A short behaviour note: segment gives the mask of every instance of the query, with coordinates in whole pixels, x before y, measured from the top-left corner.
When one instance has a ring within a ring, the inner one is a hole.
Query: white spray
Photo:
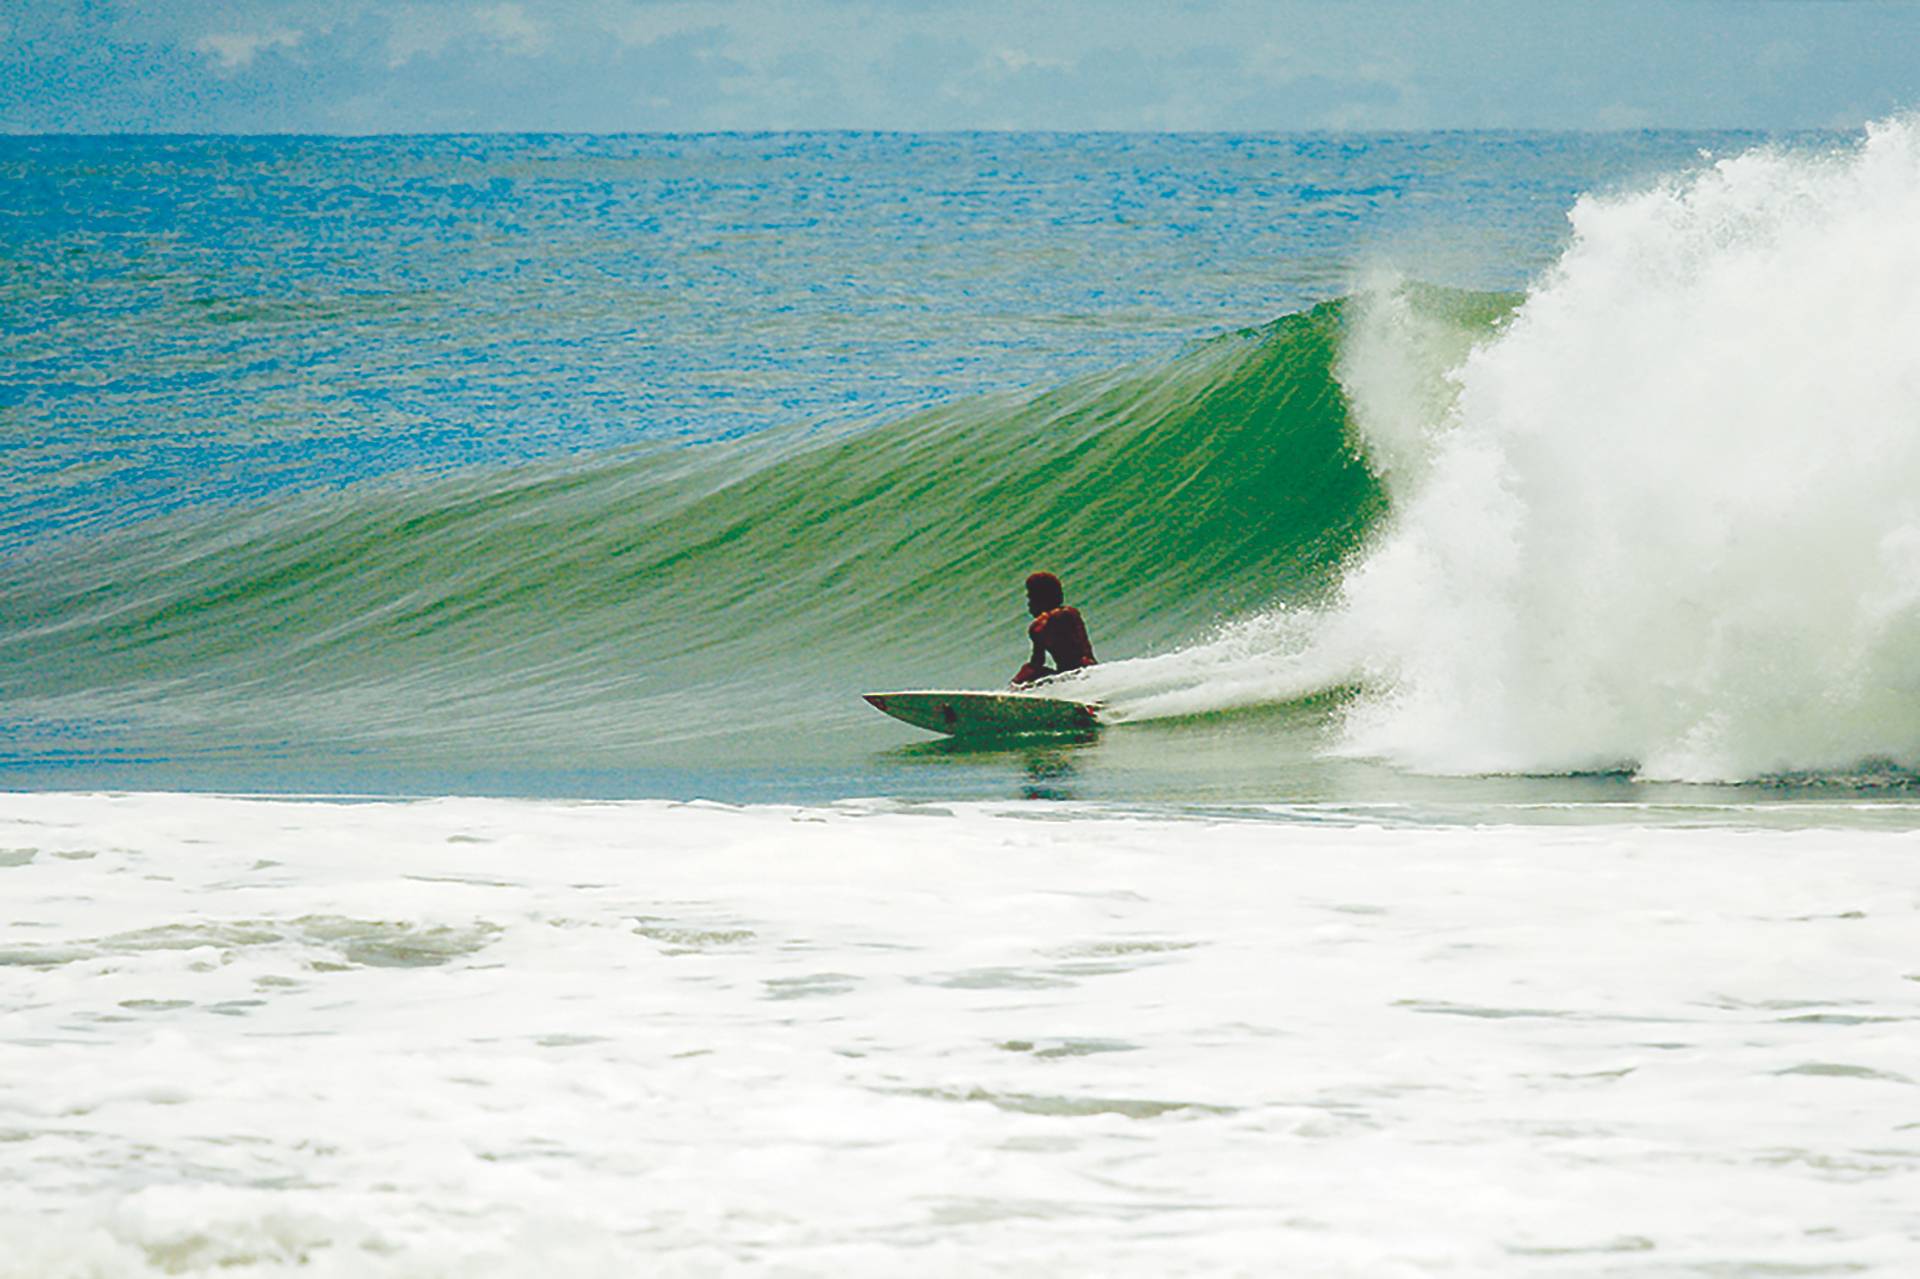
[[[1580,200],[1566,253],[1498,332],[1476,346],[1389,282],[1362,290],[1340,368],[1359,441],[1392,497],[1394,516],[1323,614],[1283,610],[1170,657],[1101,674],[1123,715],[1149,717],[1293,698],[1335,683],[1365,690],[1348,709],[1340,749],[1423,771],[1547,773],[1628,767],[1647,777],[1709,781],[1848,769],[1879,759],[1920,767],[1920,120],[1874,125],[1856,147],[1822,155],[1761,148],[1637,194]]]
[[[1422,770],[1542,772],[1629,766],[1650,777],[1704,780],[1847,768],[1877,758],[1920,765],[1920,122],[1874,126],[1859,147],[1828,156],[1757,150],[1639,195],[1578,202],[1570,248],[1503,329],[1454,368],[1438,416],[1408,420],[1437,397],[1406,394],[1406,377],[1380,376],[1381,361],[1349,359],[1343,372],[1359,429],[1384,462],[1397,513],[1381,541],[1345,581],[1342,604],[1317,642],[1349,656],[1369,691],[1347,721],[1347,748]],[[1426,456],[1409,464],[1409,439],[1425,440]]]

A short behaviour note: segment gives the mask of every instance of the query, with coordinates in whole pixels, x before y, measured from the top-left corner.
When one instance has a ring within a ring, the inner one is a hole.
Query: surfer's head
[[[1025,585],[1030,614],[1036,617],[1052,609],[1061,607],[1064,599],[1062,586],[1058,577],[1049,572],[1036,572],[1026,578]]]

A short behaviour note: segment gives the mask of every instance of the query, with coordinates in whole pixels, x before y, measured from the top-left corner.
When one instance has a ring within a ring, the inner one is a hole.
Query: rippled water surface
[[[1396,255],[1449,284],[1513,287],[1548,260],[1578,191],[1688,163],[1699,147],[1738,145],[1741,135],[1414,135],[1386,138],[824,134],[660,137],[0,139],[0,327],[11,349],[0,373],[0,452],[8,461],[1,529],[12,539],[113,523],[187,503],[261,495],[412,469],[499,462],[654,439],[704,440],[801,422],[908,409],[957,394],[1053,384],[1215,330],[1257,323],[1346,290],[1369,257]]]

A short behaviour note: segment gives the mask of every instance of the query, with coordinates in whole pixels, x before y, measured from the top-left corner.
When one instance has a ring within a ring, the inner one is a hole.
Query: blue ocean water
[[[664,439],[691,443],[752,434],[776,425],[873,418],[990,390],[1045,387],[1339,296],[1378,261],[1457,288],[1517,288],[1554,256],[1576,195],[1656,175],[1753,141],[1744,135],[1456,135],[1345,137],[1106,135],[823,135],[0,139],[0,337],[0,448],[6,476],[0,531],[12,549],[199,504],[240,501],[393,473],[499,463]]]

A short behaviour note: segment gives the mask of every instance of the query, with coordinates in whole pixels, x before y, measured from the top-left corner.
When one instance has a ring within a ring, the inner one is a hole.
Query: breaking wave
[[[1895,120],[1834,151],[1758,148],[1636,192],[1582,198],[1563,257],[1523,297],[1463,293],[1386,277],[1315,309],[1035,395],[959,401],[891,421],[360,486],[219,513],[179,514],[118,534],[53,546],[0,569],[0,687],[17,759],[183,756],[270,751],[619,766],[660,750],[778,721],[786,741],[866,723],[853,693],[882,685],[997,685],[1021,659],[1019,579],[1038,566],[1061,572],[1108,662],[1083,681],[1122,720],[1207,715],[1243,706],[1309,701],[1330,707],[1338,751],[1438,773],[1633,771],[1644,777],[1720,781],[1920,763],[1920,243],[1920,124]]]
[[[1645,191],[1578,202],[1566,253],[1494,332],[1474,338],[1435,324],[1390,283],[1359,301],[1340,371],[1357,434],[1394,508],[1324,609],[1283,608],[1197,648],[1133,691],[1135,714],[1181,713],[1344,684],[1356,691],[1342,711],[1342,751],[1442,773],[1631,771],[1650,778],[1711,782],[1920,764],[1920,236],[1920,124],[1874,126],[1857,146],[1824,153],[1755,149]]]

